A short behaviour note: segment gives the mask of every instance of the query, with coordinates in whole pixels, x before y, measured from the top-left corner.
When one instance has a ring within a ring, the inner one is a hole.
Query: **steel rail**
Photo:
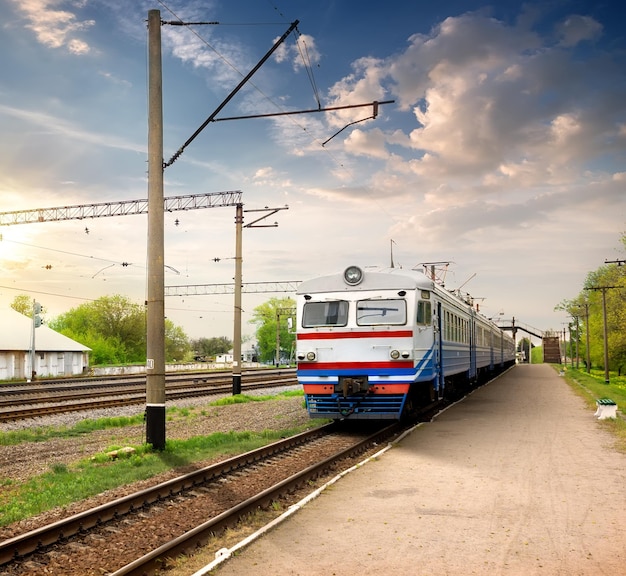
[[[86,387],[81,385],[64,386],[51,389],[34,387],[17,390],[2,391],[0,395],[0,407],[11,407],[18,403],[42,404],[66,400],[92,398],[103,396],[121,395],[145,392],[145,381],[141,382],[121,383],[120,382],[104,383]],[[173,391],[195,390],[199,387],[210,391],[225,386],[230,382],[227,378],[211,379],[204,377],[195,377],[186,379],[178,379],[167,383],[167,389]],[[297,382],[295,374],[286,374],[282,375],[260,375],[248,376],[245,381],[249,384],[279,382]]]
[[[352,446],[342,450],[319,463],[315,464],[248,499],[156,549],[110,574],[109,576],[145,576],[151,574],[162,568],[164,560],[191,553],[199,547],[204,545],[214,534],[234,525],[243,517],[259,508],[266,509],[283,494],[292,492],[309,482],[321,476],[341,460],[361,454],[374,443],[379,444],[397,432],[400,427],[399,423],[394,423]]]
[[[43,549],[50,545],[111,521],[182,492],[211,481],[245,466],[283,452],[291,448],[304,444],[312,439],[328,433],[334,428],[333,423],[278,441],[263,447],[200,469],[115,500],[4,541],[0,543],[0,566]]]
[[[118,407],[146,403],[146,389],[140,389],[123,391],[90,391],[88,395],[76,400],[76,395],[62,397],[56,396],[23,400],[26,406],[13,406],[15,400],[7,401],[0,401],[0,407],[11,405],[9,409],[0,409],[0,422],[5,422],[40,416],[104,408]],[[178,386],[173,389],[166,389],[166,401],[225,393],[232,393],[232,385],[210,385],[198,388],[197,385]],[[242,392],[270,387],[288,386],[298,384],[295,378],[288,377],[283,380],[264,380],[259,382],[247,383],[242,384]],[[50,403],[50,406],[41,406],[46,403]],[[93,396],[100,396],[100,398],[93,398]],[[66,402],[61,405],[57,402]]]

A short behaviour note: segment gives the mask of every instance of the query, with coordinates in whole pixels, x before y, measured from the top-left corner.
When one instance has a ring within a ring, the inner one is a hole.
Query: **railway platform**
[[[383,453],[343,477],[300,509],[207,573],[223,576],[247,574],[263,575],[431,575],[438,576],[499,575],[590,576],[626,573],[626,456],[614,449],[613,439],[594,414],[549,365],[519,365],[440,414],[431,422],[416,428]]]

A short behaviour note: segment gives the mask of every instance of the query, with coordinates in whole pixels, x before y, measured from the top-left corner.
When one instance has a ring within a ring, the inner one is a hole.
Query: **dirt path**
[[[420,428],[378,459],[350,474],[295,515],[217,569],[219,576],[247,574],[264,575],[444,575],[585,576],[626,574],[626,456],[613,450],[611,437],[584,404],[550,366],[540,365],[517,367]]]

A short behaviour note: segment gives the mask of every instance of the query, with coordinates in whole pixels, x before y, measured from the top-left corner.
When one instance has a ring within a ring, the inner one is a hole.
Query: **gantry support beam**
[[[5,212],[0,212],[0,226],[35,223],[54,221],[79,220],[94,218],[141,214],[148,214],[148,199],[134,200],[75,205]],[[226,191],[224,192],[208,193],[168,197],[164,198],[164,211],[169,212],[228,206],[236,206],[242,202],[242,191]]]
[[[226,294],[234,294],[235,284],[203,284],[201,285],[181,285],[165,286],[165,296],[184,296],[203,295]],[[262,293],[291,292],[295,293],[297,288],[301,281],[284,281],[280,282],[254,282],[242,284],[242,292],[247,293]]]

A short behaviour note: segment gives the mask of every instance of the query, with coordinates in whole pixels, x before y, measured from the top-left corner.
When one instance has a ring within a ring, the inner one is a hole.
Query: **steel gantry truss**
[[[188,285],[179,285],[165,286],[165,296],[192,296],[197,295],[234,294],[235,290],[235,283],[231,284],[210,284]],[[278,282],[250,282],[242,284],[242,292],[247,293],[260,293],[295,292],[301,281],[282,281]]]
[[[148,210],[148,199],[133,200],[75,205],[4,212],[0,212],[0,226],[35,223],[54,221],[79,220],[94,218],[141,214],[146,214]],[[236,206],[242,202],[242,191],[224,191],[226,192],[208,193],[168,197],[164,198],[164,212],[182,211],[227,206]]]

